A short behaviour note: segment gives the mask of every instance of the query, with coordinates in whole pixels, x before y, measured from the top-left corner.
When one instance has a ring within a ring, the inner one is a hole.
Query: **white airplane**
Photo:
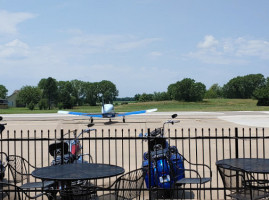
[[[117,113],[114,111],[114,107],[113,104],[103,104],[101,112],[103,113],[83,113],[79,112],[63,111],[58,111],[59,114],[70,114],[75,115],[86,116],[90,117],[90,122],[93,123],[93,119],[94,117],[101,118],[109,118],[109,121],[111,121],[111,118],[119,117],[123,117],[123,121],[125,124],[125,116],[132,115],[141,114],[145,113],[154,112],[158,110],[156,108],[147,110],[136,111],[123,113]]]

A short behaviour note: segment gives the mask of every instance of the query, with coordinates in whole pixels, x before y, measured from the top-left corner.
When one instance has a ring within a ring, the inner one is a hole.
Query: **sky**
[[[119,97],[132,97],[136,94],[160,92],[166,91],[169,85],[185,78],[191,78],[206,85],[207,89],[216,83],[222,86],[234,77],[260,73],[267,77],[269,76],[269,0],[227,0],[223,1],[209,0],[128,0],[45,0],[0,0],[0,85],[4,85],[8,90],[8,95],[24,86],[37,86],[40,79],[51,77],[59,81],[70,81],[75,79],[87,82],[99,82],[103,80],[108,80],[114,83],[119,91]]]

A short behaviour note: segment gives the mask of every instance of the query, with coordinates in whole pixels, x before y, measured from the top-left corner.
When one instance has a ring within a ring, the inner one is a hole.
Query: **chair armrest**
[[[107,187],[97,186],[97,185],[92,187],[96,188],[94,189],[101,190],[108,190],[112,189],[112,186],[113,188],[116,184],[116,180],[113,184]]]
[[[13,155],[9,155],[8,157],[7,155],[7,162],[11,161],[11,162],[17,159],[19,159],[23,160],[23,161],[27,167],[29,166],[35,169],[38,168],[36,166],[32,165],[29,161],[24,158],[20,156]],[[10,161],[10,158],[14,158],[12,159]]]
[[[26,165],[28,165],[33,168],[36,169],[41,167],[37,167],[29,163]]]
[[[180,168],[176,166],[177,170],[181,170],[184,171],[184,174],[186,170],[187,171],[194,172],[201,181],[201,176],[199,172],[193,169],[187,169],[183,168],[185,169],[181,168]],[[175,179],[177,179],[177,177],[182,176],[181,174],[177,176],[175,176]]]
[[[115,191],[117,185],[120,181],[124,175],[125,174],[122,175],[115,180],[111,185],[107,187],[95,186],[96,189],[99,190],[97,189],[102,190],[112,190],[113,186]]]
[[[187,160],[184,158],[185,161],[191,165],[198,166],[202,166],[204,169],[204,167],[208,168],[208,169],[210,173],[210,178],[212,178],[212,172],[211,168],[207,165],[206,164],[192,163]]]
[[[17,171],[13,166],[8,163],[7,164],[9,170],[13,170],[16,171],[14,172],[20,174],[22,176],[31,176],[31,173],[23,173],[17,172]],[[10,172],[13,173],[12,171]]]
[[[210,177],[208,178],[212,178],[212,172],[211,168],[207,165],[206,164],[192,163],[187,160],[183,157],[184,160],[192,166],[201,167],[203,168],[203,171],[205,171],[204,168],[207,168],[207,172],[208,171],[207,173],[209,172]],[[193,171],[200,180],[200,182],[202,178],[203,178],[198,171],[198,170],[193,169],[185,168],[180,168],[176,166],[177,170],[188,171],[189,171],[191,175],[191,171],[192,173]],[[177,178],[178,176],[174,177]],[[185,165],[183,166],[185,167]],[[182,175],[178,175],[180,176]]]

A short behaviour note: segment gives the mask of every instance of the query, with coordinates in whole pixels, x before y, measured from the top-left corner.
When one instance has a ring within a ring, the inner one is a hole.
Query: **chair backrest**
[[[222,165],[218,165],[217,168],[219,172],[223,182],[224,186],[224,188],[229,190],[231,191],[235,191],[237,187],[238,188],[244,188],[244,184],[246,183],[245,178],[244,172],[242,170],[234,168],[228,167],[230,166]]]
[[[30,176],[31,176],[28,171],[29,166],[31,166],[28,161],[23,158],[23,157],[15,155],[10,155],[7,157],[8,165],[9,169],[13,177],[15,183],[19,183],[26,179],[29,181]]]
[[[141,191],[143,183],[144,183],[144,173],[142,168],[141,168],[134,170],[127,173],[118,178],[116,181],[115,187],[116,191],[116,197],[119,198],[129,199],[133,199],[139,196],[140,196]]]
[[[3,200],[8,200],[12,199],[16,200],[20,200],[22,199],[21,194],[22,196],[22,190],[18,187],[15,185],[4,182],[0,182],[0,199]]]

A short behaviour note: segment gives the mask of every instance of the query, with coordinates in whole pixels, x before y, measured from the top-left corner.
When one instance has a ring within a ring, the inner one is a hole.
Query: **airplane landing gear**
[[[90,120],[91,123],[93,123],[93,117],[91,117]]]
[[[123,117],[123,123],[125,123],[125,117]]]

